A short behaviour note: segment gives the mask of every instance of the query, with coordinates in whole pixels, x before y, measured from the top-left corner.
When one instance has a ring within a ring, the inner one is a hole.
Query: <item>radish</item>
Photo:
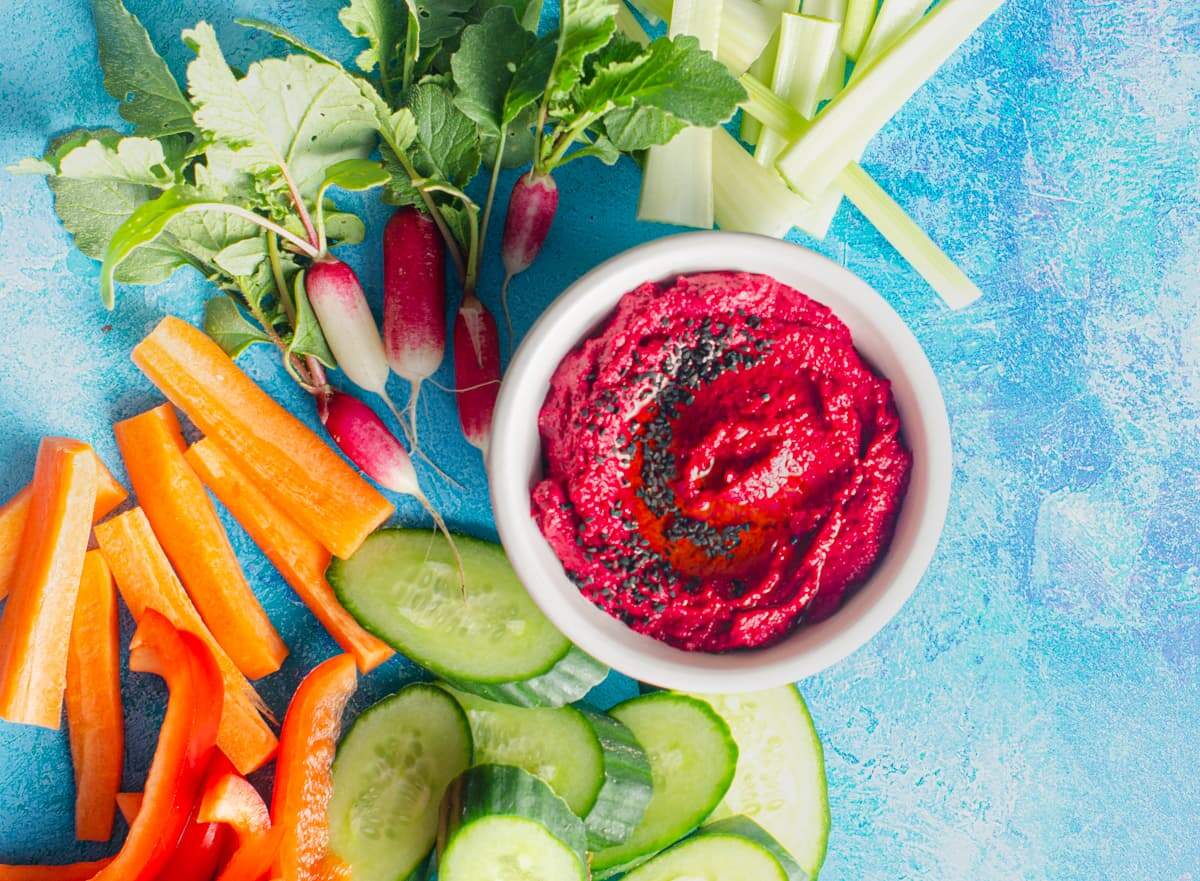
[[[386,387],[389,369],[381,337],[360,283],[353,269],[343,262],[328,254],[313,263],[305,277],[305,289],[329,346],[341,369],[352,382],[366,390],[387,398]]]
[[[502,259],[506,274],[501,290],[501,304],[510,341],[513,337],[513,328],[507,298],[508,287],[512,278],[528,269],[537,257],[548,235],[556,213],[559,197],[557,185],[551,176],[534,168],[520,177],[511,191],[502,242]]]
[[[443,518],[428,500],[421,488],[409,454],[374,410],[353,395],[330,388],[317,398],[319,418],[338,447],[362,471],[386,489],[415,498],[423,507],[446,538],[458,562],[461,586],[465,589],[463,565],[454,541]]]
[[[402,208],[394,213],[385,228],[383,244],[384,298],[383,339],[387,361],[393,371],[411,384],[411,392],[408,407],[408,418],[415,446],[417,434],[417,403],[422,383],[436,372],[444,357],[447,331],[446,310],[445,246],[441,234],[430,216],[414,208]]]
[[[456,384],[459,397],[459,410],[460,420],[466,439],[483,453],[486,460],[490,438],[492,418],[500,381],[500,358],[498,332],[495,319],[480,300],[473,293],[467,293],[457,315],[454,330],[454,351]]]
[[[414,453],[423,459],[445,480],[458,485],[416,445],[415,428],[397,408],[386,391],[389,368],[382,339],[356,273],[345,263],[327,254],[312,264],[305,277],[305,288],[328,344],[341,369],[356,385],[381,397],[397,420],[413,447]]]

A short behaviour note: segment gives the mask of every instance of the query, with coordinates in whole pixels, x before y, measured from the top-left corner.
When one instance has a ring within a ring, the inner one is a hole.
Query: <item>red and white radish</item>
[[[383,243],[384,298],[383,339],[387,362],[395,373],[411,384],[408,417],[414,443],[417,436],[417,403],[422,383],[436,372],[444,357],[447,336],[446,307],[445,245],[437,226],[430,216],[414,208],[401,208],[393,214],[385,229]]]
[[[473,294],[467,293],[456,317],[454,332],[455,383],[457,388],[459,416],[466,439],[483,453],[486,460],[491,433],[492,417],[500,382],[500,359],[499,336],[495,320],[484,304]]]
[[[359,387],[385,397],[389,368],[379,331],[357,275],[349,265],[327,254],[309,268],[304,279],[307,295],[320,324],[326,340],[343,373]]]
[[[417,499],[432,518],[437,528],[443,533],[457,558],[458,550],[443,518],[428,500],[421,488],[409,454],[375,411],[362,401],[350,394],[330,388],[318,398],[319,418],[338,447],[362,471],[386,489]],[[460,579],[464,573],[459,558]]]
[[[522,175],[512,189],[505,221],[501,255],[506,274],[501,291],[501,302],[509,337],[514,336],[507,296],[508,287],[512,278],[528,269],[538,256],[550,231],[558,206],[559,192],[553,177],[534,169]]]

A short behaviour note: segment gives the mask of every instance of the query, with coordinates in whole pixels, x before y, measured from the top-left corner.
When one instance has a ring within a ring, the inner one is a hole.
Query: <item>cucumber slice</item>
[[[736,817],[705,828],[626,875],[626,881],[722,881],[735,878],[739,881],[806,881],[804,873],[779,844],[760,827],[743,817]]]
[[[584,817],[589,850],[598,850],[625,844],[641,822],[653,794],[653,786],[649,757],[628,727],[609,716],[588,710],[581,710],[591,724],[600,742],[604,757],[604,781],[593,807]]]
[[[609,714],[629,728],[649,756],[654,791],[641,822],[624,844],[593,853],[592,864],[594,876],[601,879],[632,869],[697,828],[714,810],[729,788],[737,765],[738,751],[727,724],[708,704],[688,696],[664,692],[657,692],[632,699],[612,709]]]
[[[732,785],[716,815],[741,814],[749,817],[777,839],[796,860],[810,878],[816,878],[825,859],[830,823],[827,787],[822,746],[802,696],[793,685],[752,694],[697,696],[711,705],[729,725],[742,757]]]
[[[467,715],[471,728],[477,764],[501,764],[519,767],[541,778],[563,799],[575,814],[582,817],[588,813],[596,801],[604,781],[604,759],[602,747],[590,722],[581,712],[573,708],[522,708],[486,700],[470,694],[452,691]]]
[[[444,537],[421,530],[383,529],[371,535],[349,560],[333,559],[327,577],[343,605],[366,629],[423,666],[448,679],[487,683],[506,683],[534,678],[552,669],[567,653],[571,645],[536,608],[498,545],[463,536],[455,538],[466,572],[466,596],[459,583],[454,557]]]
[[[466,772],[449,788],[443,808],[447,830],[444,847],[440,848],[437,877],[442,881],[587,881],[586,852],[586,839],[583,823],[545,782],[521,769],[506,765],[483,765]]]
[[[490,700],[525,707],[560,707],[582,699],[593,688],[607,677],[610,669],[572,645],[566,655],[547,672],[531,679],[499,684],[459,681],[450,681],[455,688],[475,694]]]
[[[447,786],[471,764],[472,742],[467,717],[454,699],[435,686],[419,684],[407,687],[374,705],[359,716],[340,744],[333,766],[333,792],[329,806],[330,847],[351,866],[355,881],[400,881],[415,871],[431,850],[436,836],[439,805]]]
[[[570,707],[556,708],[520,708],[450,689],[465,711],[471,726],[477,763],[507,764],[519,767],[546,781],[576,815],[585,818],[589,847],[595,849],[625,842],[641,819],[652,790],[648,758],[627,727],[604,715]]]

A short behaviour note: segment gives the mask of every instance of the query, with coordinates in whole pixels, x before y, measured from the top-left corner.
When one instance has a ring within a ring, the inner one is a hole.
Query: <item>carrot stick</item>
[[[88,551],[85,559],[71,633],[67,675],[66,700],[69,738],[76,783],[76,836],[78,840],[107,841],[111,838],[124,757],[124,728],[120,681],[119,625],[115,587],[111,573],[100,551]]]
[[[9,600],[0,623],[0,719],[58,729],[66,684],[70,632],[95,506],[97,479],[96,459],[89,446],[75,440],[48,437],[41,442],[31,488],[31,503],[21,542]]]
[[[0,601],[8,594],[21,540],[31,501],[31,486],[26,486],[0,507]],[[101,460],[96,456],[97,470],[97,487],[96,502],[93,514],[93,522],[98,522],[123,502],[127,497],[127,492],[116,480]]]
[[[0,881],[87,881],[112,861],[112,857],[96,861],[63,865],[0,865]]]
[[[287,648],[250,587],[209,496],[183,455],[186,447],[177,416],[171,404],[165,404],[114,425],[114,431],[136,496],[162,547],[209,630],[238,667],[250,680],[277,672],[288,654]]]
[[[387,660],[395,653],[390,647],[363,629],[340,604],[325,577],[331,554],[276,505],[212,439],[205,438],[192,445],[186,453],[187,461],[222,504],[229,510],[315,616],[342,648],[353,656],[360,670],[365,674]]]
[[[205,435],[214,438],[251,476],[271,499],[332,553],[342,558],[352,555],[366,537],[391,516],[395,508],[314,433],[262,391],[206,334],[179,319],[167,316],[133,351],[133,360],[169,400],[186,413]]]
[[[116,797],[116,802],[121,815],[128,825],[132,825],[136,817],[140,810],[144,800],[144,792],[119,792]]]
[[[137,622],[149,610],[158,611],[177,628],[191,632],[204,642],[217,660],[225,688],[225,698],[217,744],[242,774],[248,774],[265,764],[274,754],[278,742],[263,717],[264,707],[260,698],[204,624],[154,536],[148,520],[141,508],[134,508],[95,527],[98,544],[115,578],[123,600]]]

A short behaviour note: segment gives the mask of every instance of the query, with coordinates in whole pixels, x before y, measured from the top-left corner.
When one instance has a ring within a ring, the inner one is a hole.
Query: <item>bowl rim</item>
[[[744,233],[701,231],[666,236],[632,248],[605,261],[568,286],[534,324],[514,354],[498,395],[487,467],[497,532],[515,570],[536,604],[572,643],[615,670],[652,685],[701,693],[748,692],[787,684],[827,669],[866,644],[899,612],[925,573],[937,548],[949,504],[952,474],[950,427],[939,383],[921,345],[894,309],[860,277],[825,257],[795,243]],[[870,577],[825,621],[799,627],[772,647],[721,654],[683,651],[636,632],[593,605],[579,593],[533,519],[529,492],[541,468],[541,443],[537,421],[552,375],[562,358],[609,316],[622,296],[642,282],[705,271],[747,271],[770,275],[830,307],[851,328],[857,349],[893,386],[907,444],[914,454],[914,467],[892,541]]]

